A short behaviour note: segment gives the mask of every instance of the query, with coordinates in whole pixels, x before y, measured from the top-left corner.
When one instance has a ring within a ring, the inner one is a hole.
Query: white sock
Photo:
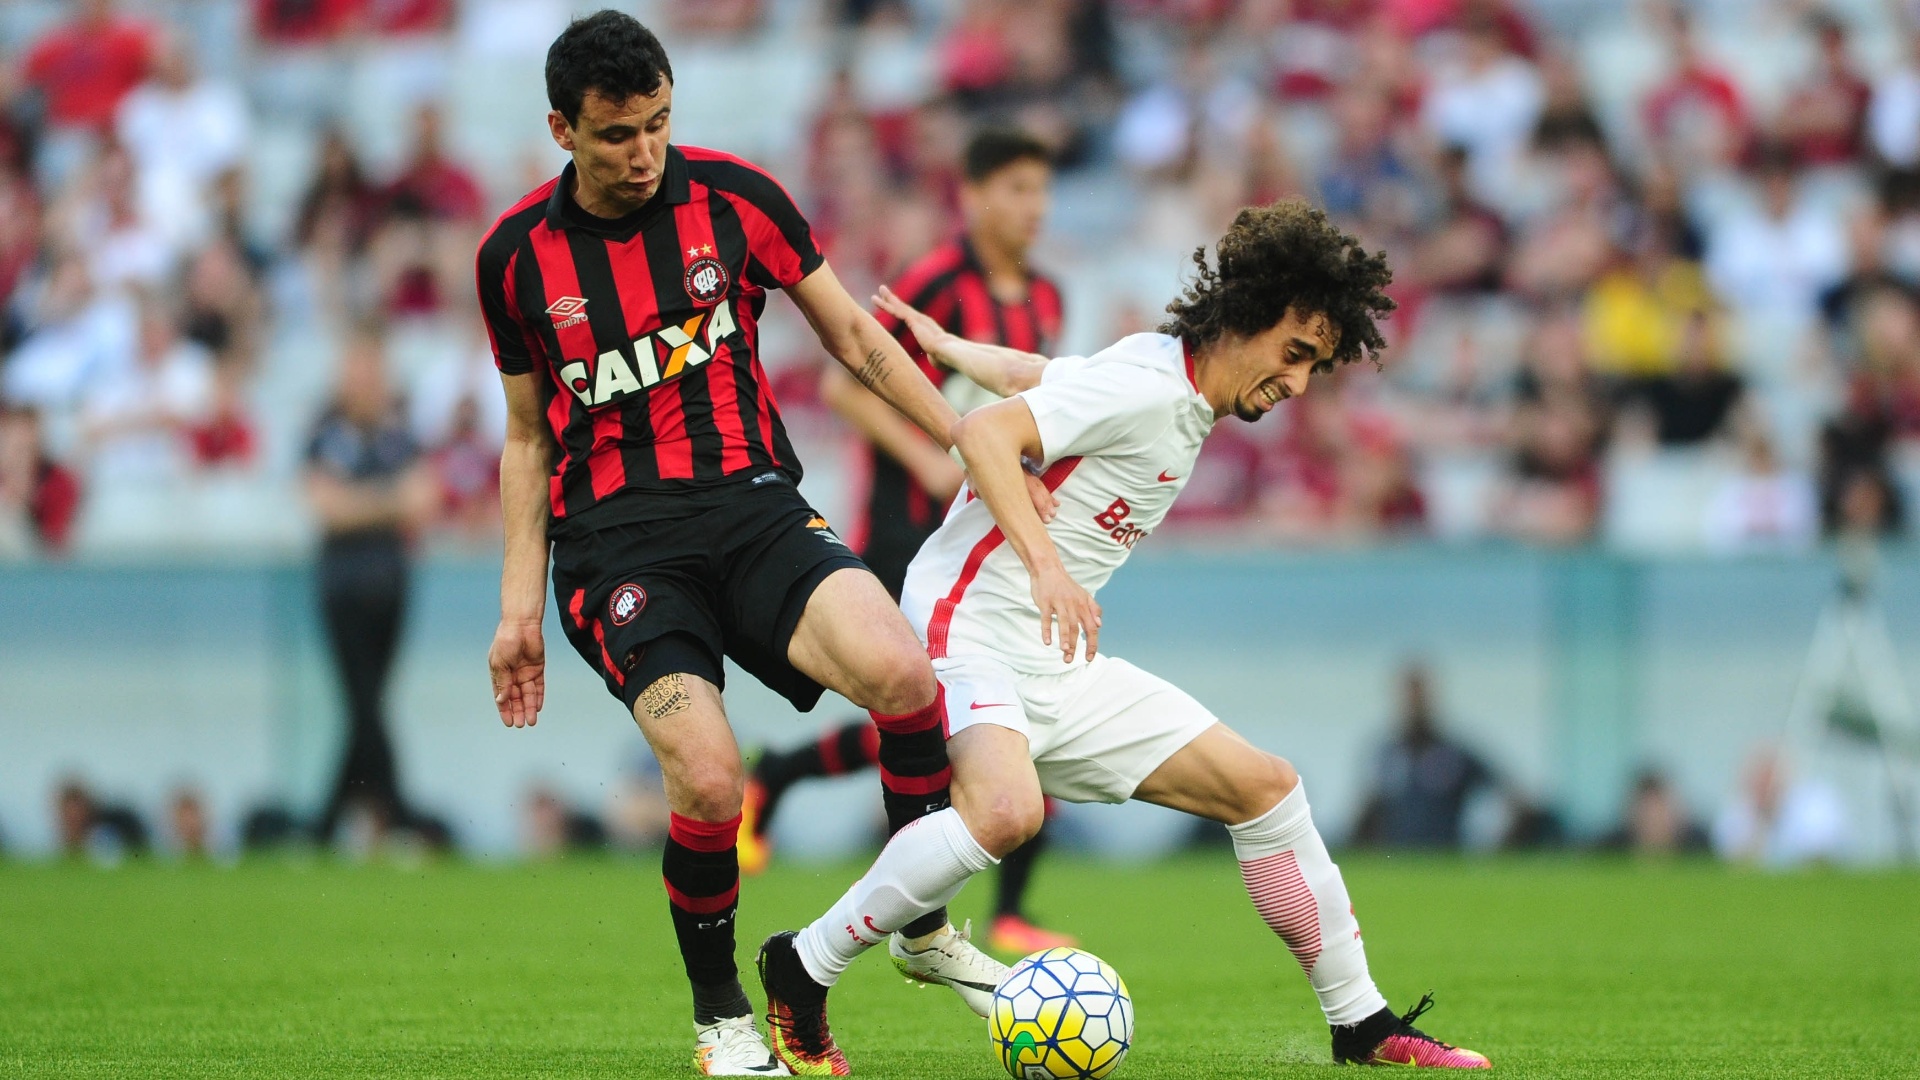
[[[850,888],[824,915],[798,933],[795,945],[804,967],[816,982],[831,987],[856,957],[902,926],[952,900],[971,876],[999,863],[974,840],[957,810],[950,807],[912,822],[893,836],[866,875]]]
[[[1311,819],[1303,785],[1299,785],[1270,811],[1248,822],[1229,827],[1244,882],[1262,919],[1278,934],[1306,972],[1330,1025],[1354,1024],[1387,1006],[1369,975],[1359,927],[1343,881]]]

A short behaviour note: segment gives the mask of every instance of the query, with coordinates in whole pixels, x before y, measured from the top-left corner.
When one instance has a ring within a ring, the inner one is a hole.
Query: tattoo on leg
[[[643,690],[639,698],[639,703],[651,717],[658,720],[691,707],[691,698],[682,675],[677,673],[663,676]]]
[[[859,370],[855,373],[858,380],[870,390],[877,390],[879,384],[883,383],[890,377],[891,372],[886,365],[886,357],[881,349],[877,348],[869,352]]]

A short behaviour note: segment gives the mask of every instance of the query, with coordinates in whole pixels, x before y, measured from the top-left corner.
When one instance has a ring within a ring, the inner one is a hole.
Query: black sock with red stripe
[[[927,706],[908,714],[892,716],[875,712],[870,713],[879,733],[877,756],[890,837],[912,821],[950,806],[949,787],[951,772],[946,747],[948,728],[943,687],[937,685],[936,696]]]
[[[735,921],[740,884],[736,846],[740,817],[722,823],[703,822],[672,813],[662,864],[663,876],[682,959],[693,990],[696,1023],[703,1025],[753,1013],[741,986],[735,961]]]
[[[898,716],[870,713],[879,732],[878,761],[890,836],[913,821],[950,806],[950,767],[946,749],[948,727],[943,687],[937,685],[936,696],[929,705],[913,713]],[[911,938],[935,932],[949,921],[944,907],[908,923],[900,932]]]

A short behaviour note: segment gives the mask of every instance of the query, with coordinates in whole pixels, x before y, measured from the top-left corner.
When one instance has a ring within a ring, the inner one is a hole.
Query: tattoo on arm
[[[639,698],[639,703],[653,719],[658,720],[685,710],[691,706],[691,698],[682,675],[677,673],[663,676],[644,689]]]
[[[869,390],[877,391],[879,384],[884,383],[892,373],[887,366],[885,352],[877,348],[869,352],[861,366],[855,374],[857,379]]]

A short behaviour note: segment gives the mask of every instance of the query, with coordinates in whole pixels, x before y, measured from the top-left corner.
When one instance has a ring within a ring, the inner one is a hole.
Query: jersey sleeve
[[[1145,448],[1165,430],[1171,419],[1169,405],[1172,397],[1163,379],[1148,370],[1123,363],[1096,364],[1083,357],[1064,357],[1051,360],[1043,372],[1041,384],[1018,395],[1027,403],[1040,434],[1044,460],[1051,462],[1066,457],[1100,453],[1123,454]]]
[[[505,375],[527,374],[533,370],[533,359],[527,343],[528,338],[511,299],[515,254],[501,255],[497,247],[484,242],[476,259],[476,274],[480,305],[497,368]]]
[[[735,168],[727,170],[728,188],[726,194],[740,216],[748,242],[748,281],[763,288],[790,288],[826,262],[811,232],[811,227],[783,186],[774,177],[744,162],[737,162]]]

